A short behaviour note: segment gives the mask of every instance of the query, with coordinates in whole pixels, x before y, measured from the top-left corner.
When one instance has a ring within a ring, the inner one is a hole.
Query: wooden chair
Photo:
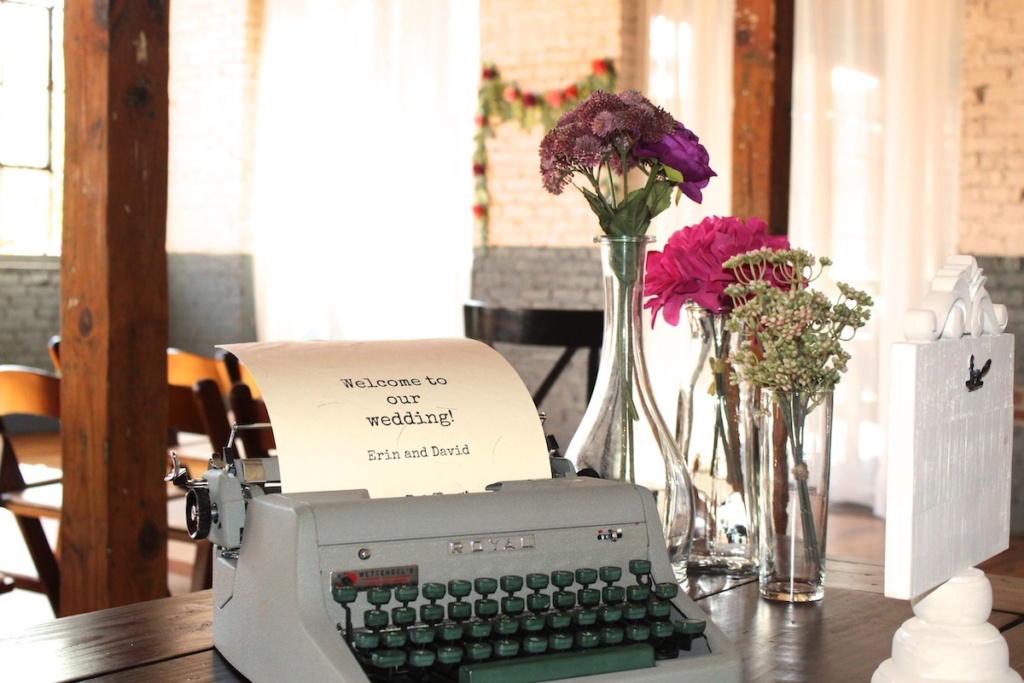
[[[15,415],[60,420],[60,382],[56,375],[42,370],[20,366],[0,366],[0,505],[13,513],[37,573],[37,578],[7,572],[15,587],[45,593],[54,612],[58,613],[60,597],[59,569],[56,555],[46,536],[42,522],[46,518],[59,518],[62,495],[62,487],[59,481],[43,480],[31,484],[26,481],[6,423]]]
[[[223,355],[206,356],[174,348],[168,348],[168,384],[192,387],[197,380],[209,378],[216,381],[222,396],[226,397],[233,382],[230,371]]]
[[[587,373],[587,399],[592,395],[596,381],[603,335],[604,314],[601,310],[513,308],[493,306],[477,301],[470,301],[464,305],[465,336],[493,345],[497,343],[558,347],[565,349],[532,395],[538,408],[579,349],[588,350]]]
[[[254,397],[250,385],[243,382],[236,382],[232,387],[229,395],[231,410],[237,425],[270,424],[270,417],[265,404],[262,398]],[[270,427],[259,429],[239,429],[236,434],[236,438],[242,441],[245,457],[267,457],[276,447],[273,431]]]

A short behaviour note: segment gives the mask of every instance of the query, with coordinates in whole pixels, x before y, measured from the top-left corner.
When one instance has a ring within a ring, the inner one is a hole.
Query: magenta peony
[[[733,300],[724,293],[725,287],[738,281],[734,272],[722,266],[731,257],[764,248],[774,250],[790,248],[786,236],[772,236],[767,234],[767,225],[755,216],[745,222],[738,218],[712,216],[704,219],[701,223],[680,229],[669,238],[662,252],[650,252],[647,257],[644,295],[650,297],[644,305],[653,312],[652,325],[659,312],[669,325],[679,324],[681,308],[689,302],[718,313],[731,310]]]

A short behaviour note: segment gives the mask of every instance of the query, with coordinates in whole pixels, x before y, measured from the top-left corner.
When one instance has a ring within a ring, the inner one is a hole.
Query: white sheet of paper
[[[222,345],[248,367],[263,396],[273,425],[284,492],[367,489],[372,498],[480,491],[493,482],[550,477],[545,437],[536,407],[516,371],[495,351],[481,342],[465,339],[435,339],[431,340],[266,342]]]

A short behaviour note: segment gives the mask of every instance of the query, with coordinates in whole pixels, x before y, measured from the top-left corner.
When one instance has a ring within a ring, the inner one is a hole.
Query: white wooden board
[[[911,342],[893,344],[886,533],[885,594],[890,598],[911,599],[1007,548],[1009,535],[1013,405],[1014,335],[1003,334],[923,343]],[[972,392],[966,388],[972,354],[976,371],[992,360],[982,387]]]

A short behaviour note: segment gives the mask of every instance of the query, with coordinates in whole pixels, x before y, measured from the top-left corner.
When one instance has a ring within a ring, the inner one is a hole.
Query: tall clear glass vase
[[[623,480],[645,486],[654,493],[671,561],[680,581],[684,579],[693,525],[693,501],[690,480],[680,463],[677,447],[654,401],[646,365],[643,345],[642,298],[648,237],[604,236],[595,239],[601,247],[605,292],[605,324],[601,359],[595,389],[580,426],[565,453],[578,470],[591,469],[603,478]]]
[[[732,336],[727,327],[728,313],[716,313],[698,305],[688,305],[684,312],[689,334],[679,396],[675,434],[678,446],[695,491],[695,520],[689,563],[690,573],[747,576],[756,574],[758,565],[757,468],[753,403],[757,395],[747,383],[734,383],[735,371],[731,364]]]

